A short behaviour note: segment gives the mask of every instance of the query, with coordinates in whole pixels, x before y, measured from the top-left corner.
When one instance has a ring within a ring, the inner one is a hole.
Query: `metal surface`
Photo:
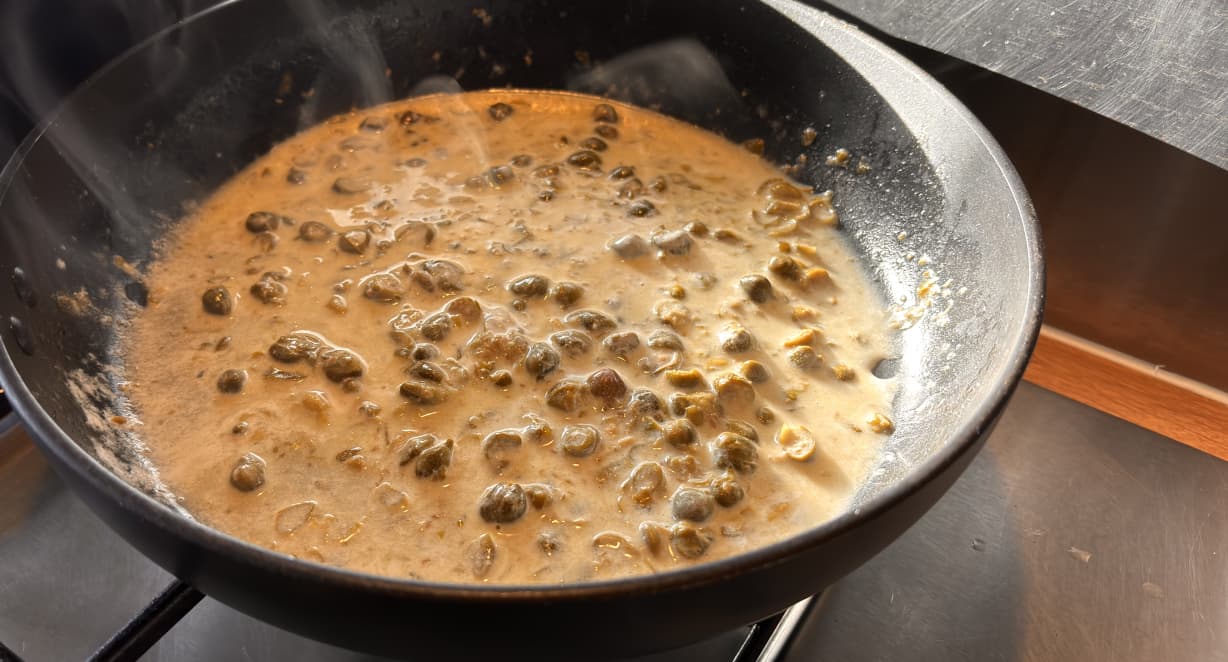
[[[830,5],[890,35],[951,55],[1050,93],[1142,131],[1223,168],[1228,168],[1228,6],[1223,0],[1040,0],[1032,3],[1015,0],[936,0],[924,3],[906,0],[828,0],[812,4]]]
[[[825,593],[807,615],[800,634],[785,653],[785,660],[839,660],[844,662],[977,660],[1113,662],[1164,660],[1228,661],[1228,518],[1228,464],[1055,395],[1025,384],[1020,388],[982,454],[942,501],[889,549]],[[167,575],[120,540],[57,480],[23,436],[0,437],[0,504],[4,504],[0,546],[0,640],[28,661],[82,659],[133,615],[169,581]],[[287,659],[332,662],[374,659],[305,639],[249,618],[207,598],[142,659],[151,660]],[[641,662],[732,659],[747,631],[741,628],[689,649],[643,658]]]

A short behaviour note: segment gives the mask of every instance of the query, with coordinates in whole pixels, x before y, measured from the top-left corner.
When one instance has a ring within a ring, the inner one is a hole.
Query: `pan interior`
[[[423,93],[503,87],[566,89],[603,95],[652,108],[735,139],[764,138],[768,157],[779,163],[801,163],[795,178],[833,192],[848,238],[867,263],[902,326],[894,357],[879,367],[900,381],[893,412],[896,428],[871,478],[853,498],[854,509],[910,475],[984,415],[1017,365],[1035,313],[1034,241],[1010,180],[967,120],[929,96],[910,97],[881,66],[882,57],[837,29],[825,43],[810,32],[815,16],[788,2],[738,4],[701,2],[558,3],[334,2],[286,2],[234,2],[155,38],[93,78],[69,100],[37,139],[30,139],[0,178],[0,264],[15,286],[0,289],[0,307],[12,318],[3,343],[25,388],[66,436],[122,479],[171,508],[177,508],[133,438],[117,433],[109,418],[124,415],[114,335],[145,301],[142,271],[155,256],[151,249],[194,204],[279,141],[336,113]],[[847,149],[870,167],[866,172],[826,165],[838,147]],[[808,126],[819,130],[808,147],[797,139]]]

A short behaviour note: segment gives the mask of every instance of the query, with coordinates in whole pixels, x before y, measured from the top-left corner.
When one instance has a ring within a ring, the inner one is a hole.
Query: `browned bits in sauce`
[[[841,510],[891,428],[889,391],[869,370],[840,381],[887,352],[877,326],[884,317],[851,254],[843,249],[831,195],[784,178],[779,168],[714,135],[642,110],[583,95],[501,90],[419,98],[345,114],[282,143],[204,201],[183,224],[145,279],[152,294],[132,325],[124,353],[135,407],[159,474],[204,523],[286,554],[374,573],[432,581],[541,584],[659,572],[738,554],[812,527]],[[791,351],[813,350],[819,369],[796,370]],[[746,275],[763,279],[760,302],[738,282]],[[220,287],[216,314],[201,295]]]

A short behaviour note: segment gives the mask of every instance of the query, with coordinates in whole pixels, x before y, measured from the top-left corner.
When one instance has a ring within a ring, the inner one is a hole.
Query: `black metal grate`
[[[147,606],[88,658],[88,662],[133,662],[138,660],[205,597],[186,583],[176,580],[151,601]],[[782,657],[814,599],[808,598],[785,611],[768,617],[751,625],[747,635],[731,662],[774,662]],[[0,662],[23,662],[16,653],[0,643]]]

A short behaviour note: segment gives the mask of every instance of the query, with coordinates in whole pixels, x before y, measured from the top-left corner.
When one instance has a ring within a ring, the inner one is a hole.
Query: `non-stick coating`
[[[1013,169],[984,129],[931,79],[876,42],[834,19],[786,0],[569,3],[551,0],[510,3],[247,0],[224,5],[152,39],[93,78],[69,99],[41,136],[31,136],[0,177],[0,265],[15,287],[0,289],[0,308],[6,319],[0,375],[22,416],[61,473],[107,521],[152,559],[213,596],[276,624],[343,645],[390,655],[534,654],[536,658],[610,657],[680,645],[769,614],[839,578],[882,549],[927,510],[970,461],[1022,373],[1039,325],[1043,283],[1039,240],[1030,205]],[[891,300],[913,301],[927,269],[945,291],[921,322],[901,333],[894,369],[902,386],[893,409],[897,427],[875,477],[857,493],[854,510],[797,538],[733,559],[652,577],[552,588],[444,586],[367,576],[282,557],[207,529],[148,495],[156,491],[137,449],[98,433],[101,418],[116,411],[115,397],[104,390],[82,403],[75,388],[112,365],[114,332],[146,296],[138,274],[116,266],[115,256],[139,268],[148,264],[153,246],[190,206],[280,140],[334,113],[424,91],[456,88],[506,87],[580,89],[644,104],[739,139],[765,137],[768,157],[784,162],[807,156],[798,178],[834,190],[845,229]],[[83,289],[104,315],[75,315],[55,295]],[[872,167],[864,175],[823,163],[840,146]],[[818,139],[808,149],[799,144],[803,127],[818,128]]]

